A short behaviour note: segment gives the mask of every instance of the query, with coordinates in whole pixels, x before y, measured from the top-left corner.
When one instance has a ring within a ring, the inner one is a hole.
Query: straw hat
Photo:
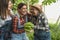
[[[30,7],[36,8],[38,11],[42,11],[42,5],[36,4]]]

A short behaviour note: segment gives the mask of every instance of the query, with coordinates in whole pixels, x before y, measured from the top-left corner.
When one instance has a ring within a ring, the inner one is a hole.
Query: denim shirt
[[[12,23],[11,19],[13,19],[9,16],[6,16],[8,17],[4,20],[3,21],[0,16],[0,20],[0,30],[2,30],[6,31],[8,29],[9,30],[8,26],[9,28],[11,25],[11,21]]]
[[[13,19],[9,16],[6,18],[8,19],[2,20],[0,16],[0,33],[1,31],[0,36],[0,40],[8,40],[11,36],[10,37],[11,33],[11,31],[10,33],[11,29],[12,22],[11,19]]]

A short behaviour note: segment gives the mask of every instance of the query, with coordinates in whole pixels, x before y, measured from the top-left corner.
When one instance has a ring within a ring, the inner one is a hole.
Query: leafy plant
[[[24,24],[24,27],[26,32],[29,39],[30,40],[34,40],[34,34],[33,36],[34,32],[30,32],[32,29],[33,31],[34,25],[34,24],[30,22],[28,22]]]
[[[44,0],[42,3],[42,5],[51,5],[49,4],[54,3],[58,0]]]
[[[34,24],[30,22],[28,22],[24,24],[24,27],[27,32],[29,32],[34,28]]]
[[[60,35],[59,37],[60,33],[60,24],[49,24],[50,26],[51,38],[53,40],[60,40]]]

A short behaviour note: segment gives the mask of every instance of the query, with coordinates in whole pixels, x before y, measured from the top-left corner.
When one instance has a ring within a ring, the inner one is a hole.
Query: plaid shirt
[[[13,32],[18,32],[17,27],[17,25],[18,19],[16,15],[12,20],[13,22],[12,26],[13,28]]]
[[[18,16],[16,16],[13,18],[13,24],[12,25],[13,25],[13,32],[17,33],[20,32],[20,29],[21,31],[24,31],[24,28],[22,27],[26,20],[24,18],[20,18],[20,20],[18,19]],[[18,25],[18,22],[20,22],[19,24],[21,25]],[[21,28],[17,26],[21,26]],[[18,21],[19,20],[19,21]]]
[[[37,26],[36,24],[34,28],[37,29],[49,30],[48,20],[47,19],[44,13],[40,13],[39,17],[38,15],[38,18],[35,19],[39,19],[34,21],[34,19],[32,18],[35,23],[37,23]],[[36,22],[37,21],[39,22]]]

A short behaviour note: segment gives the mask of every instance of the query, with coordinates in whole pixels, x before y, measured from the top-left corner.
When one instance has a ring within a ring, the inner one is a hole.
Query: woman
[[[31,6],[30,9],[30,13],[32,14],[31,19],[30,21],[35,25],[34,30],[34,40],[50,40],[50,33],[49,29],[50,31],[47,19],[43,11],[42,10],[42,6],[38,5],[34,5],[36,6]]]
[[[24,29],[24,25],[27,21],[27,17],[26,16],[27,12],[27,8],[26,4],[22,3],[19,3],[17,8],[17,12],[18,11],[16,15],[13,19],[13,23],[12,28],[13,28],[11,38],[12,36],[11,40],[29,40]]]
[[[10,14],[8,11],[8,6],[9,0],[0,0],[0,40],[9,40],[9,36],[8,38],[11,26],[11,21],[12,17],[11,19]]]

